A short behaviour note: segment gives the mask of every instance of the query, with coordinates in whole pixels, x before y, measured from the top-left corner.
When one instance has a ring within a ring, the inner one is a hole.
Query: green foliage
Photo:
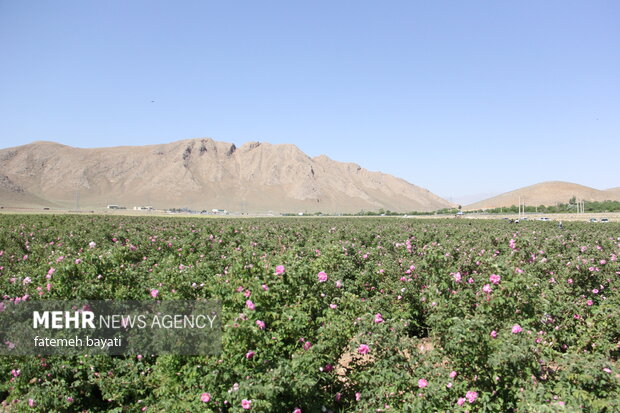
[[[557,205],[547,206],[543,205],[535,206],[525,206],[525,213],[577,213],[578,211],[576,205],[575,196],[567,203],[558,203]],[[596,213],[615,212],[620,211],[620,202],[607,200],[608,201],[584,201],[584,211]],[[510,207],[496,208],[472,211],[468,211],[471,213],[482,212],[492,214],[518,213],[519,209],[515,204]]]
[[[0,293],[4,299],[151,299],[150,290],[157,288],[161,299],[220,298],[223,309],[222,353],[216,356],[0,357],[0,396],[9,411],[147,411],[243,411],[242,399],[250,400],[253,412],[322,411],[376,411],[390,407],[392,411],[574,411],[611,412],[620,410],[620,371],[617,363],[620,343],[619,224],[566,223],[564,230],[534,221],[515,227],[501,221],[360,219],[233,219],[0,215]],[[320,283],[318,272],[326,272],[328,280]],[[245,306],[248,298],[256,305],[254,311]],[[360,354],[361,345],[369,346],[369,354]],[[210,394],[210,402],[201,401],[202,393]],[[275,272],[278,265],[286,267],[283,273]]]

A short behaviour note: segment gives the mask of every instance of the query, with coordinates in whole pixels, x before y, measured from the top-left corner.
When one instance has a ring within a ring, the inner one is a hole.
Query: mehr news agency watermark
[[[28,302],[2,304],[0,311],[0,355],[56,354],[61,355],[84,354],[108,354],[113,355],[142,354],[208,355],[221,353],[221,304],[215,300],[192,301],[96,301],[75,302],[39,300]]]

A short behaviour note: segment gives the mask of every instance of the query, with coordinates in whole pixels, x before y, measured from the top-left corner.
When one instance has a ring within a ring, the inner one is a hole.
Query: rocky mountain
[[[40,141],[26,145],[0,150],[0,205],[13,206],[44,206],[73,208],[78,198],[81,207],[102,208],[109,204],[126,206],[151,205],[158,209],[186,207],[202,210],[219,209],[241,212],[317,212],[356,212],[361,210],[428,211],[454,206],[449,202],[424,189],[390,175],[369,171],[355,164],[337,162],[324,155],[311,158],[292,144],[276,145],[254,142],[238,146],[206,138],[179,141],[167,144],[86,149],[67,146],[56,143]]]

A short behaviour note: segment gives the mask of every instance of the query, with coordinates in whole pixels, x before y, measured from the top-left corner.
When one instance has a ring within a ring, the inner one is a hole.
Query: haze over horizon
[[[179,5],[158,1],[89,3],[40,1],[35,6],[21,2],[0,2],[0,51],[6,64],[0,66],[0,148],[22,145],[41,139],[79,147],[100,147],[167,143],[184,139],[206,137],[239,145],[251,141],[294,144],[310,156],[325,154],[336,161],[357,163],[365,168],[394,175],[459,204],[468,197],[497,194],[544,181],[566,181],[601,189],[619,186],[615,148],[620,140],[620,28],[617,24],[620,4],[612,1],[491,4],[479,1],[464,3],[443,1],[430,3],[316,2],[310,4],[235,2],[185,2]]]

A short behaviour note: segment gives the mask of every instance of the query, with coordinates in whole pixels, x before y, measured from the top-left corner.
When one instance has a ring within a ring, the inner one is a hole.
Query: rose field
[[[0,356],[0,411],[227,412],[415,412],[438,411],[502,412],[620,412],[620,370],[617,363],[620,347],[620,224],[564,223],[564,229],[551,222],[524,222],[513,224],[499,220],[371,218],[193,218],[63,215],[0,215],[0,294],[4,304],[34,300],[181,300],[218,299],[222,306],[222,353],[209,356],[183,356],[136,354],[121,356]]]

